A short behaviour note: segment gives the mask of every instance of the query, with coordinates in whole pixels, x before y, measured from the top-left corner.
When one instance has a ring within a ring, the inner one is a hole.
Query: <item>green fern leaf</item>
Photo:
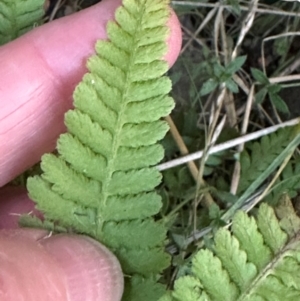
[[[280,250],[282,246],[286,243],[288,239],[288,235],[282,230],[273,210],[267,205],[263,203],[260,207],[257,218],[257,224],[259,229],[263,236],[264,240],[266,244],[274,254],[277,254]]]
[[[33,28],[37,24],[40,22],[44,12],[43,6],[45,1],[43,0],[21,0],[23,1],[15,0],[0,0],[0,46],[20,36]]]
[[[192,270],[195,276],[199,279],[208,295],[211,295],[212,300],[221,301],[233,301],[237,300],[238,292],[237,288],[231,281],[229,275],[227,271],[223,269],[221,260],[215,256],[214,256],[212,252],[208,250],[200,250],[196,255],[193,260],[193,265]]]
[[[180,300],[193,301],[197,300],[198,301],[209,301],[210,299],[208,295],[204,292],[202,291],[203,287],[199,279],[196,278],[191,276],[180,277],[175,283],[174,290],[174,295],[175,299]],[[168,296],[169,300],[173,300],[171,296]],[[159,300],[163,301],[163,299]],[[167,298],[166,301],[168,300]]]
[[[299,126],[293,127],[295,128],[287,129],[287,133],[289,133],[291,141],[284,148],[277,156],[271,160],[273,161],[268,163],[270,164],[264,167],[265,169],[258,168],[255,172],[257,173],[257,178],[253,179],[253,182],[249,184],[248,188],[243,193],[222,217],[223,221],[229,221],[233,216],[236,212],[251,196],[272,174],[281,164],[283,164],[287,157],[290,157],[294,152],[297,146],[299,145],[300,141]]]
[[[231,235],[229,231],[224,229],[220,229],[215,236],[215,251],[217,256],[222,260],[223,266],[228,272],[230,276],[237,285],[240,290],[242,291],[248,287],[256,275],[257,274],[257,270],[256,266],[252,263],[247,263],[247,256],[245,251],[240,249],[238,239]]]
[[[241,161],[241,177],[238,189],[238,193],[239,195],[243,193],[255,179],[257,179],[260,175],[275,159],[285,148],[290,142],[295,135],[295,129],[292,127],[287,127],[269,135],[267,135],[262,138],[260,142],[254,142],[248,143],[246,148],[241,154],[240,163]]]
[[[282,195],[286,193],[292,198],[296,197],[300,188],[300,164],[299,159],[297,159],[289,162],[283,171],[279,178],[275,183],[269,194],[264,199],[264,201],[270,203],[268,204],[276,205],[278,201],[282,196]]]
[[[43,212],[46,220],[73,231],[89,235],[105,244],[117,255],[125,273],[131,275],[131,281],[127,281],[124,300],[157,300],[164,292],[163,286],[157,283],[160,274],[170,263],[170,256],[165,252],[166,230],[163,222],[154,220],[153,215],[158,213],[162,205],[160,197],[154,190],[161,180],[161,174],[154,166],[163,158],[164,150],[158,143],[166,134],[168,127],[161,117],[168,115],[174,106],[174,101],[167,95],[171,88],[171,81],[163,75],[168,70],[168,65],[162,58],[167,49],[165,40],[168,34],[166,23],[169,17],[168,0],[123,0],[123,6],[118,9],[115,16],[116,22],[109,22],[107,26],[108,41],[99,41],[96,46],[97,55],[90,58],[87,64],[90,73],[85,76],[74,92],[74,109],[66,113],[65,118],[68,133],[61,135],[57,143],[58,155],[48,154],[43,156],[41,166],[43,175],[28,179],[27,185],[30,197],[36,202],[36,207]]]
[[[247,255],[248,261],[253,263],[257,268],[260,272],[271,260],[271,253],[268,247],[264,243],[263,235],[259,232],[257,224],[253,217],[249,217],[247,214],[242,211],[238,211],[233,219],[232,229],[234,236],[238,239],[239,243],[241,249],[245,251]]]
[[[264,203],[260,206],[256,219],[242,212],[238,212],[234,217],[232,225],[232,233],[224,229],[217,230],[213,251],[201,249],[194,257],[192,261],[192,274],[175,280],[174,291],[166,293],[159,301],[196,301],[200,300],[215,301],[223,300],[242,301],[295,301],[300,299],[300,243],[299,239],[300,219],[295,213],[289,200],[285,199],[277,209],[279,219],[277,218],[273,209]],[[288,233],[283,230],[287,229]]]

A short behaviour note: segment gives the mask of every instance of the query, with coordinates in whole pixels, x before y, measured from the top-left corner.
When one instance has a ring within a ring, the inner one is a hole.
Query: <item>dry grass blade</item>
[[[257,139],[270,134],[276,131],[281,128],[288,126],[293,126],[299,124],[300,118],[296,118],[291,120],[290,120],[277,125],[272,126],[246,135],[220,144],[215,146],[211,147],[206,154],[204,150],[193,153],[184,157],[173,160],[157,165],[158,170],[164,170],[172,168],[180,165],[185,164],[190,161],[193,161],[201,158],[205,154],[209,155],[212,154],[217,153],[221,151],[226,150],[244,143]]]
[[[254,85],[252,85],[250,89],[250,92],[247,99],[246,109],[245,110],[243,122],[241,131],[241,135],[246,135],[249,122],[250,114],[253,102],[254,102]],[[230,192],[234,195],[236,194],[239,183],[241,167],[240,162],[238,159],[235,163],[235,165],[232,178]],[[243,151],[244,147],[244,143],[240,143],[242,144],[238,145],[237,152],[240,153]]]
[[[196,38],[207,24],[209,23],[216,13],[217,11],[217,7],[215,7],[209,12],[205,18],[201,23],[197,30],[196,29],[195,33],[191,34],[191,38],[186,42],[181,51],[181,54],[183,54],[190,45],[192,42],[192,41],[196,39],[197,41],[197,38]]]
[[[165,119],[167,122],[170,128],[170,131],[180,151],[181,155],[185,155],[189,154],[189,152],[178,130],[171,117],[172,116],[167,116]],[[187,163],[188,165],[188,167],[195,181],[197,182],[198,175],[199,173],[198,169],[196,165],[193,161],[191,161]]]
[[[243,24],[241,28],[239,36],[234,49],[231,56],[231,60],[233,60],[237,57],[238,53],[238,50],[242,43],[247,33],[248,33],[252,26],[254,21],[255,16],[258,3],[258,0],[252,0],[250,4],[249,5],[249,11],[244,20],[242,24]]]

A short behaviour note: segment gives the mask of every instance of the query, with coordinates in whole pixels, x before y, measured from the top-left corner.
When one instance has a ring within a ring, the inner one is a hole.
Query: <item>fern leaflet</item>
[[[15,0],[0,0],[0,46],[20,36],[34,27],[35,24],[40,22],[42,18],[44,13],[43,6],[45,2],[44,0],[21,0],[23,1]]]
[[[85,76],[74,92],[74,108],[64,116],[68,132],[61,135],[57,143],[58,156],[47,154],[43,156],[41,166],[44,173],[40,176],[29,179],[27,185],[30,195],[49,222],[54,222],[60,226],[77,232],[86,234],[106,244],[118,257],[125,273],[131,275],[125,289],[124,300],[157,300],[163,293],[164,287],[157,283],[160,272],[169,265],[169,257],[165,252],[166,229],[162,221],[156,222],[152,217],[160,210],[161,200],[154,190],[161,180],[161,175],[155,166],[163,157],[164,151],[157,141],[163,138],[168,129],[167,124],[159,118],[169,114],[174,105],[173,100],[167,95],[171,88],[171,81],[163,75],[168,70],[168,65],[162,58],[167,49],[165,40],[168,34],[166,23],[169,17],[168,0],[123,0],[123,6],[117,10],[115,16],[116,22],[108,22],[107,29],[109,41],[99,41],[96,46],[97,55],[90,58],[87,64],[90,73]]]
[[[294,128],[292,127],[287,127],[274,133],[267,135],[262,138],[260,142],[255,141],[255,142],[248,143],[246,148],[241,154],[240,163],[241,161],[241,178],[238,189],[238,194],[242,193],[248,188],[250,184],[254,182],[260,175],[275,159],[284,149],[290,142],[295,135]]]
[[[240,211],[234,215],[231,232],[223,228],[218,230],[214,238],[215,243],[212,251],[205,249],[200,250],[194,257],[192,261],[192,274],[180,278],[175,282],[174,291],[163,296],[159,301],[247,301],[270,301],[276,300],[295,301],[300,299],[300,286],[299,282],[300,268],[300,243],[299,239],[300,219],[295,213],[289,199],[285,198],[276,210],[277,216],[272,208],[264,203],[260,206],[258,213],[255,219]]]
[[[300,189],[300,167],[299,160],[297,157],[297,159],[290,161],[284,169],[280,177],[275,183],[268,196],[264,198],[264,202],[265,201],[271,204],[276,205],[278,201],[282,196],[283,194],[288,193],[289,197],[293,198],[297,196],[297,193]]]

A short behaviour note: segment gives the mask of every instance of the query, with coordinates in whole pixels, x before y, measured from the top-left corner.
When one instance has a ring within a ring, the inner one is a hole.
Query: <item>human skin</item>
[[[18,39],[0,48],[0,188],[0,215],[0,286],[0,300],[18,300],[71,301],[76,300],[97,301],[118,301],[121,297],[123,286],[123,279],[118,260],[104,247],[87,237],[72,235],[60,235],[52,236],[44,231],[17,229],[18,214],[33,210],[32,202],[28,199],[25,188],[2,187],[37,162],[43,153],[53,151],[58,135],[65,130],[63,119],[64,113],[72,107],[72,92],[86,71],[85,64],[88,57],[94,53],[94,46],[96,39],[106,39],[105,26],[107,20],[112,19],[116,8],[120,5],[121,0],[104,0],[100,4],[75,14],[52,22],[34,30]],[[168,41],[169,50],[165,58],[171,66],[177,58],[181,45],[180,27],[176,16],[172,13],[169,24],[171,31]]]

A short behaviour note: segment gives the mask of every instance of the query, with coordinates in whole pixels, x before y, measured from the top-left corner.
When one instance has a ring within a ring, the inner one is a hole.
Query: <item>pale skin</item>
[[[27,196],[24,188],[4,187],[7,183],[37,162],[43,153],[52,151],[55,147],[55,142],[60,133],[64,131],[63,114],[72,107],[72,91],[86,71],[85,64],[86,60],[94,51],[95,40],[106,38],[105,27],[107,20],[112,19],[115,10],[120,4],[121,0],[103,0],[100,4],[76,14],[51,22],[0,48],[0,188],[0,254],[0,300],[11,301],[15,300],[72,301],[78,300],[93,301],[117,301],[121,299],[123,287],[123,278],[120,266],[117,260],[105,247],[86,237],[73,235],[53,235],[41,230],[25,230],[17,228],[17,214],[31,211],[33,206]],[[168,40],[169,50],[165,58],[171,67],[179,53],[181,45],[180,25],[173,12],[168,24],[172,30]]]

